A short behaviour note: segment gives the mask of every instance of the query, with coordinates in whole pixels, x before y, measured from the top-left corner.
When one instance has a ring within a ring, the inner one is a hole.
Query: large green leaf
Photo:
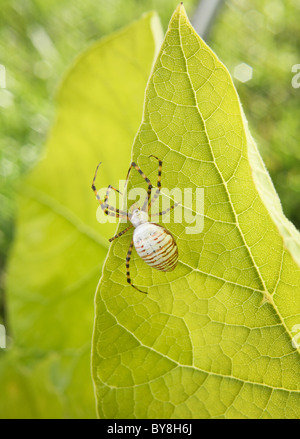
[[[188,20],[181,4],[174,13],[147,88],[143,121],[133,147],[133,158],[154,184],[157,177],[157,163],[147,157],[152,153],[163,160],[162,186],[168,188],[204,188],[204,230],[196,235],[186,234],[186,223],[166,225],[176,238],[180,257],[178,266],[171,274],[153,270],[136,256],[132,259],[131,270],[135,285],[148,290],[148,295],[141,294],[126,283],[125,256],[133,234],[129,232],[112,243],[97,294],[93,349],[93,369],[99,416],[122,418],[195,418],[234,417],[291,418],[300,416],[300,373],[299,350],[292,345],[293,326],[300,323],[300,287],[299,252],[299,234],[283,215],[278,198],[248,130],[238,97],[228,71],[206,44],[198,37]],[[130,182],[135,186],[145,186],[139,174],[133,172]],[[194,197],[192,210],[201,216]]]
[[[101,159],[104,163],[99,180],[103,187],[116,180],[127,171],[131,145],[141,120],[144,92],[155,54],[161,43],[161,28],[156,14],[148,14],[127,28],[93,45],[76,62],[64,80],[58,95],[58,110],[55,123],[47,145],[47,156],[22,183],[16,239],[10,260],[7,285],[10,326],[13,339],[11,351],[1,353],[1,394],[0,417],[95,417],[95,403],[90,368],[90,353],[93,319],[94,294],[108,247],[108,238],[114,233],[116,225],[111,223],[100,226],[96,219],[97,202],[90,188],[95,168]]]

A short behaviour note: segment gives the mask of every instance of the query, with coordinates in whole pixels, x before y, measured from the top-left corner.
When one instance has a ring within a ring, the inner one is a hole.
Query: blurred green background
[[[78,0],[71,2],[64,0],[2,0],[0,20],[0,64],[6,68],[6,88],[0,88],[0,182],[0,321],[9,329],[9,317],[6,313],[5,300],[5,269],[8,255],[14,237],[16,210],[16,185],[20,176],[29,171],[43,155],[43,146],[55,115],[55,93],[63,77],[76,56],[96,40],[126,25],[146,11],[157,10],[165,30],[178,1],[174,0]],[[300,230],[300,153],[298,131],[300,116],[300,88],[292,88],[292,66],[300,63],[300,0],[284,2],[277,0],[228,0],[223,3],[216,16],[206,40],[228,68],[233,77],[254,137],[282,202],[284,213]],[[191,21],[198,5],[198,0],[186,0],[184,4]]]

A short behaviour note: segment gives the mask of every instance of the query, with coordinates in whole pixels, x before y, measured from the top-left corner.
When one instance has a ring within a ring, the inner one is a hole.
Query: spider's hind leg
[[[141,290],[134,285],[133,284],[130,277],[130,263],[131,255],[133,247],[133,240],[132,240],[129,247],[127,254],[126,261],[126,271],[127,281],[131,286],[137,290],[142,293],[147,294],[147,292]]]
[[[126,228],[111,238],[110,237],[109,242],[111,242],[115,239],[116,239],[124,234],[134,226],[132,224],[130,225]]]

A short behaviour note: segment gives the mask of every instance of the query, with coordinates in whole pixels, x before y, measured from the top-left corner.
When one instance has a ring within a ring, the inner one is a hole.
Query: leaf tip
[[[177,7],[174,15],[176,14],[177,15],[179,19],[184,19],[184,21],[189,21],[184,5],[184,2],[180,2]]]

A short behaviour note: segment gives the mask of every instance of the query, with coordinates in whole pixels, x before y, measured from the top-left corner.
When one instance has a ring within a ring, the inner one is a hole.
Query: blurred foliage
[[[97,181],[106,190],[110,182],[117,182],[120,176],[126,175],[132,143],[141,121],[145,87],[150,73],[155,51],[159,50],[163,33],[156,14],[149,13],[125,28],[96,43],[81,55],[62,83],[57,98],[56,116],[47,143],[47,156],[22,181],[18,196],[18,210],[16,234],[7,269],[6,292],[10,329],[13,339],[10,349],[6,349],[1,362],[0,386],[2,390],[0,400],[0,417],[11,416],[14,412],[19,417],[53,417],[58,406],[62,406],[63,418],[95,417],[95,402],[90,370],[91,341],[93,329],[93,298],[109,245],[108,239],[115,234],[116,223],[98,224],[95,214],[99,207],[91,190],[92,174],[99,159],[103,160]],[[49,393],[41,391],[37,394],[25,392],[24,383],[29,380],[31,386],[48,387]],[[18,380],[18,402],[11,393],[11,385]],[[25,400],[30,394],[31,404],[25,408],[21,403],[23,393]],[[6,373],[5,364],[10,365],[15,360],[14,373]],[[26,369],[26,375],[20,369],[20,362]],[[49,404],[49,395],[54,402]]]
[[[234,68],[241,63],[245,63],[253,68],[253,77],[250,81],[242,83],[235,79],[234,81],[248,120],[251,132],[255,139],[282,203],[284,213],[300,230],[300,159],[299,136],[300,105],[299,107],[300,89],[292,88],[292,66],[300,63],[300,0],[292,0],[285,2],[278,0],[232,0],[226,2],[213,27],[210,37],[210,44],[228,68],[234,78]]]

